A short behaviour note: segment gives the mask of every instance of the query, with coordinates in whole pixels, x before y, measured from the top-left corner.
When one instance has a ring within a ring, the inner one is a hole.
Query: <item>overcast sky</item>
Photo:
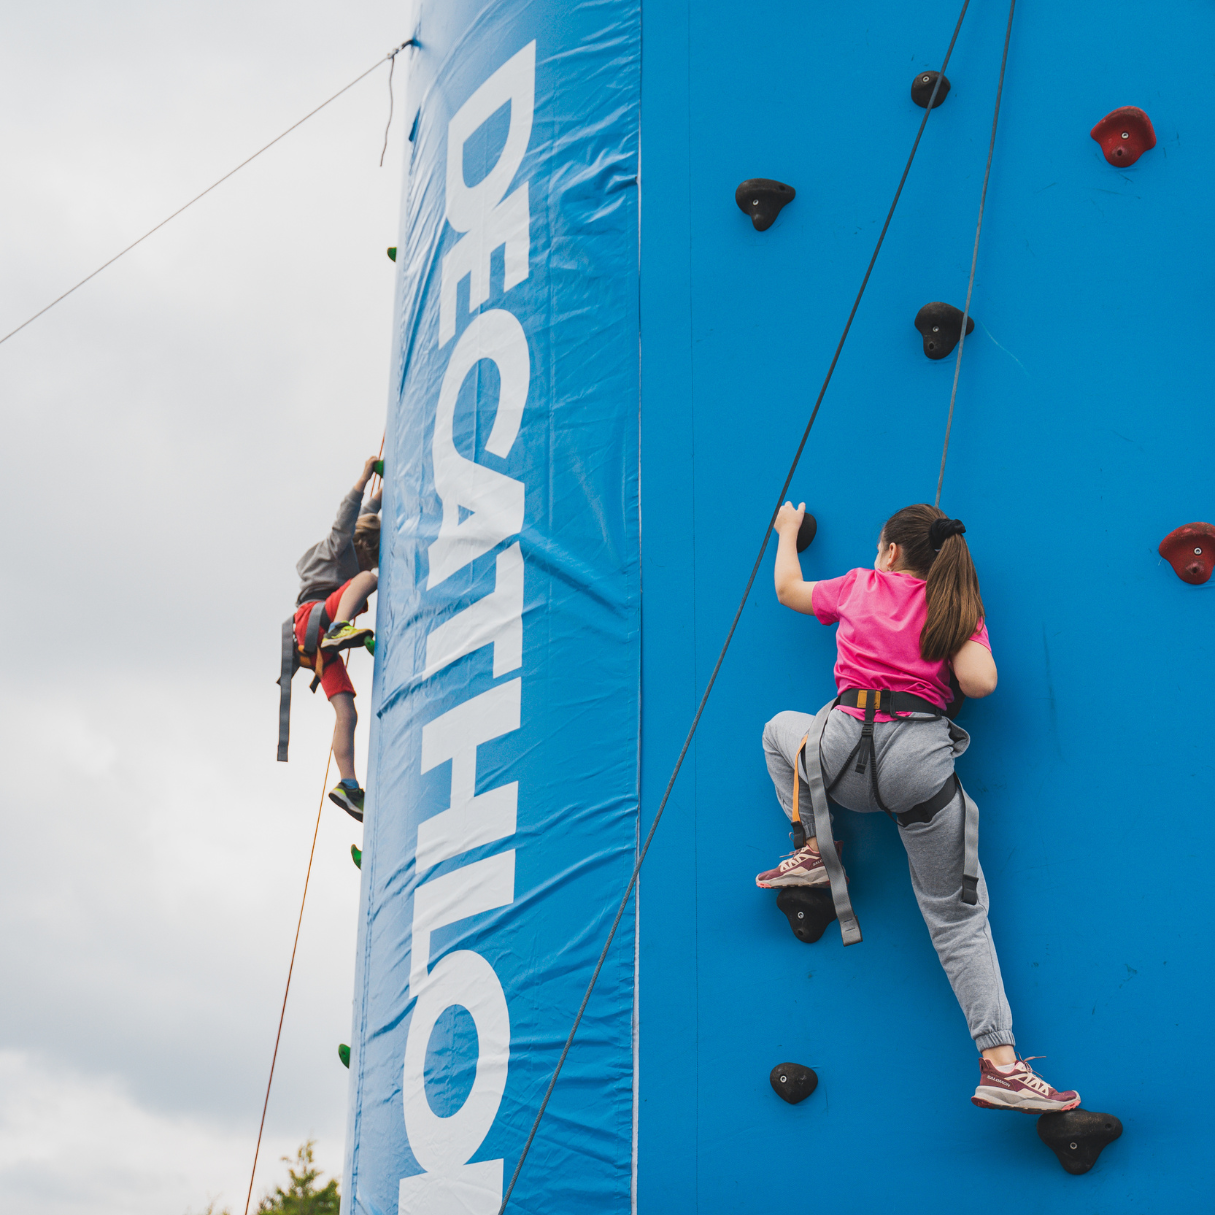
[[[297,676],[291,764],[275,763],[279,626],[293,605],[297,555],[326,531],[340,499],[381,440],[387,387],[392,277],[404,136],[402,55],[396,73],[398,108],[383,169],[378,166],[388,106],[386,66],[1,348],[3,563],[10,607],[2,701],[7,777],[0,798],[0,1207],[9,1215],[176,1215],[243,1203],[332,723],[331,710]],[[45,0],[7,10],[0,54],[0,335],[11,329],[410,36],[408,0],[82,3]],[[312,1135],[322,1168],[341,1171],[347,1076],[336,1049],[349,1039],[358,878],[348,853],[361,828],[327,803],[254,1196],[286,1175],[278,1159]],[[371,661],[363,654],[350,664],[360,695],[359,773],[364,774]]]

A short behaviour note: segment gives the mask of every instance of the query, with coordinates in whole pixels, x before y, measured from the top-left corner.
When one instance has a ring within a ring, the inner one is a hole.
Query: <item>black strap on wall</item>
[[[289,739],[292,678],[298,662],[295,646],[294,631],[294,617],[289,617],[282,625],[282,657],[279,681],[280,693],[279,726],[277,762],[287,762]]]

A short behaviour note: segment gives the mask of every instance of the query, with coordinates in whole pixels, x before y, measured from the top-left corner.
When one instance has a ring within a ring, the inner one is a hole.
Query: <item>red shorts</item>
[[[321,678],[321,688],[329,699],[340,693],[356,695],[354,687],[348,675],[345,663],[339,654],[333,654],[324,662]],[[309,616],[316,600],[297,607],[294,617],[294,633],[298,645],[304,646]],[[342,594],[350,584],[349,580],[324,600],[325,611],[331,619],[335,619]],[[314,664],[301,653],[301,665],[311,669]]]

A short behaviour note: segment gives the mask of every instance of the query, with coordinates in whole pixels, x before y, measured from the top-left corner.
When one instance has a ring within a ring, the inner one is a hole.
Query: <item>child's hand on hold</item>
[[[355,487],[361,491],[366,488],[374,472],[375,466],[379,458],[378,456],[371,456],[365,462],[363,470],[357,482]]]
[[[781,536],[790,533],[796,538],[805,514],[806,507],[804,501],[795,508],[791,502],[786,501],[779,509],[773,529]]]

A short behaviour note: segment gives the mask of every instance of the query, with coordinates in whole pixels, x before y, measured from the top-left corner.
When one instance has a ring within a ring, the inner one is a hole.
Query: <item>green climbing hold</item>
[[[361,869],[361,865],[362,851],[356,846],[352,844],[350,850],[353,861],[357,868]]]
[[[384,471],[384,461],[381,458],[374,463],[373,470],[377,475],[383,477]]]
[[[350,1057],[351,1049],[349,1045],[345,1044],[340,1044],[338,1048],[338,1053],[341,1063],[348,1069],[350,1065]]]
[[[374,636],[370,636],[365,639],[364,644],[369,653],[374,656],[376,648]]]
[[[397,247],[387,247],[387,254],[390,260],[395,262],[397,253]]]

